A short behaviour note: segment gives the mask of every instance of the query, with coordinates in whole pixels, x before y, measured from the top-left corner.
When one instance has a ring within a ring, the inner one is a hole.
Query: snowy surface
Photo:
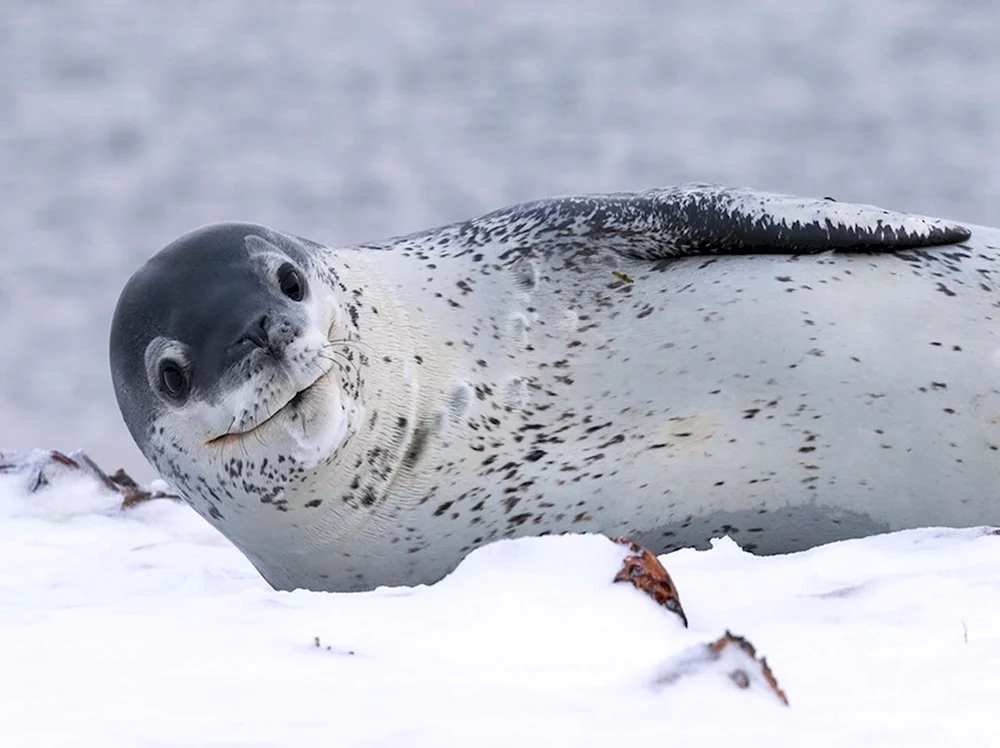
[[[996,745],[1000,735],[994,716],[1000,692],[1000,537],[985,529],[913,531],[840,543],[784,557],[754,557],[724,538],[707,551],[683,550],[661,558],[679,588],[691,629],[629,585],[611,583],[626,550],[599,536],[570,536],[502,541],[473,553],[453,574],[434,586],[353,594],[272,591],[233,547],[184,505],[161,499],[121,511],[118,497],[87,477],[67,477],[31,494],[23,474],[0,476],[0,745],[5,746],[454,746],[738,745]],[[655,686],[676,661],[728,630],[748,637],[770,664],[791,706],[760,687],[741,690],[722,673],[707,671]]]

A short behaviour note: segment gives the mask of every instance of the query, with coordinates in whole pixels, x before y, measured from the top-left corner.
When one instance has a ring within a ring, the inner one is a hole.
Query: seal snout
[[[293,322],[278,315],[263,312],[250,315],[250,320],[234,335],[235,339],[228,349],[237,359],[241,359],[257,351],[279,361],[287,357],[287,349],[301,334],[301,328]]]
[[[272,353],[277,353],[273,350],[269,332],[269,319],[268,314],[264,313],[256,316],[244,329],[241,336],[237,341],[237,346],[242,346],[248,344]]]

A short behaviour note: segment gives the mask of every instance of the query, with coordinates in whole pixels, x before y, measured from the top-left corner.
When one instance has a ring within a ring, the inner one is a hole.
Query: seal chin
[[[271,424],[276,423],[282,415],[293,420],[295,414],[315,395],[329,377],[332,372],[326,371],[310,384],[304,388],[295,392],[277,408],[264,418],[244,429],[236,431],[229,431],[209,439],[205,445],[212,447],[221,447],[236,443],[249,436],[258,434]]]

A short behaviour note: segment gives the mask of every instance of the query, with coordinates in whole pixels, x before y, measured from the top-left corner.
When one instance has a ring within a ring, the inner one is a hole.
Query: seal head
[[[114,313],[110,341],[110,364],[117,400],[127,426],[139,448],[163,476],[190,495],[213,495],[219,487],[206,491],[207,475],[232,473],[231,455],[249,452],[238,445],[246,438],[268,443],[268,452],[282,455],[291,465],[314,462],[334,450],[346,427],[344,394],[330,372],[351,367],[339,362],[329,338],[337,329],[337,307],[329,292],[331,271],[318,260],[315,244],[254,224],[226,223],[201,228],[179,238],[149,260],[127,283]]]

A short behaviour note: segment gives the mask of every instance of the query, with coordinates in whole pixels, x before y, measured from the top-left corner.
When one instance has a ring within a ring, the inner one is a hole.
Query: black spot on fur
[[[403,460],[405,467],[412,468],[417,464],[426,449],[430,433],[430,429],[426,426],[421,425],[415,429]]]

